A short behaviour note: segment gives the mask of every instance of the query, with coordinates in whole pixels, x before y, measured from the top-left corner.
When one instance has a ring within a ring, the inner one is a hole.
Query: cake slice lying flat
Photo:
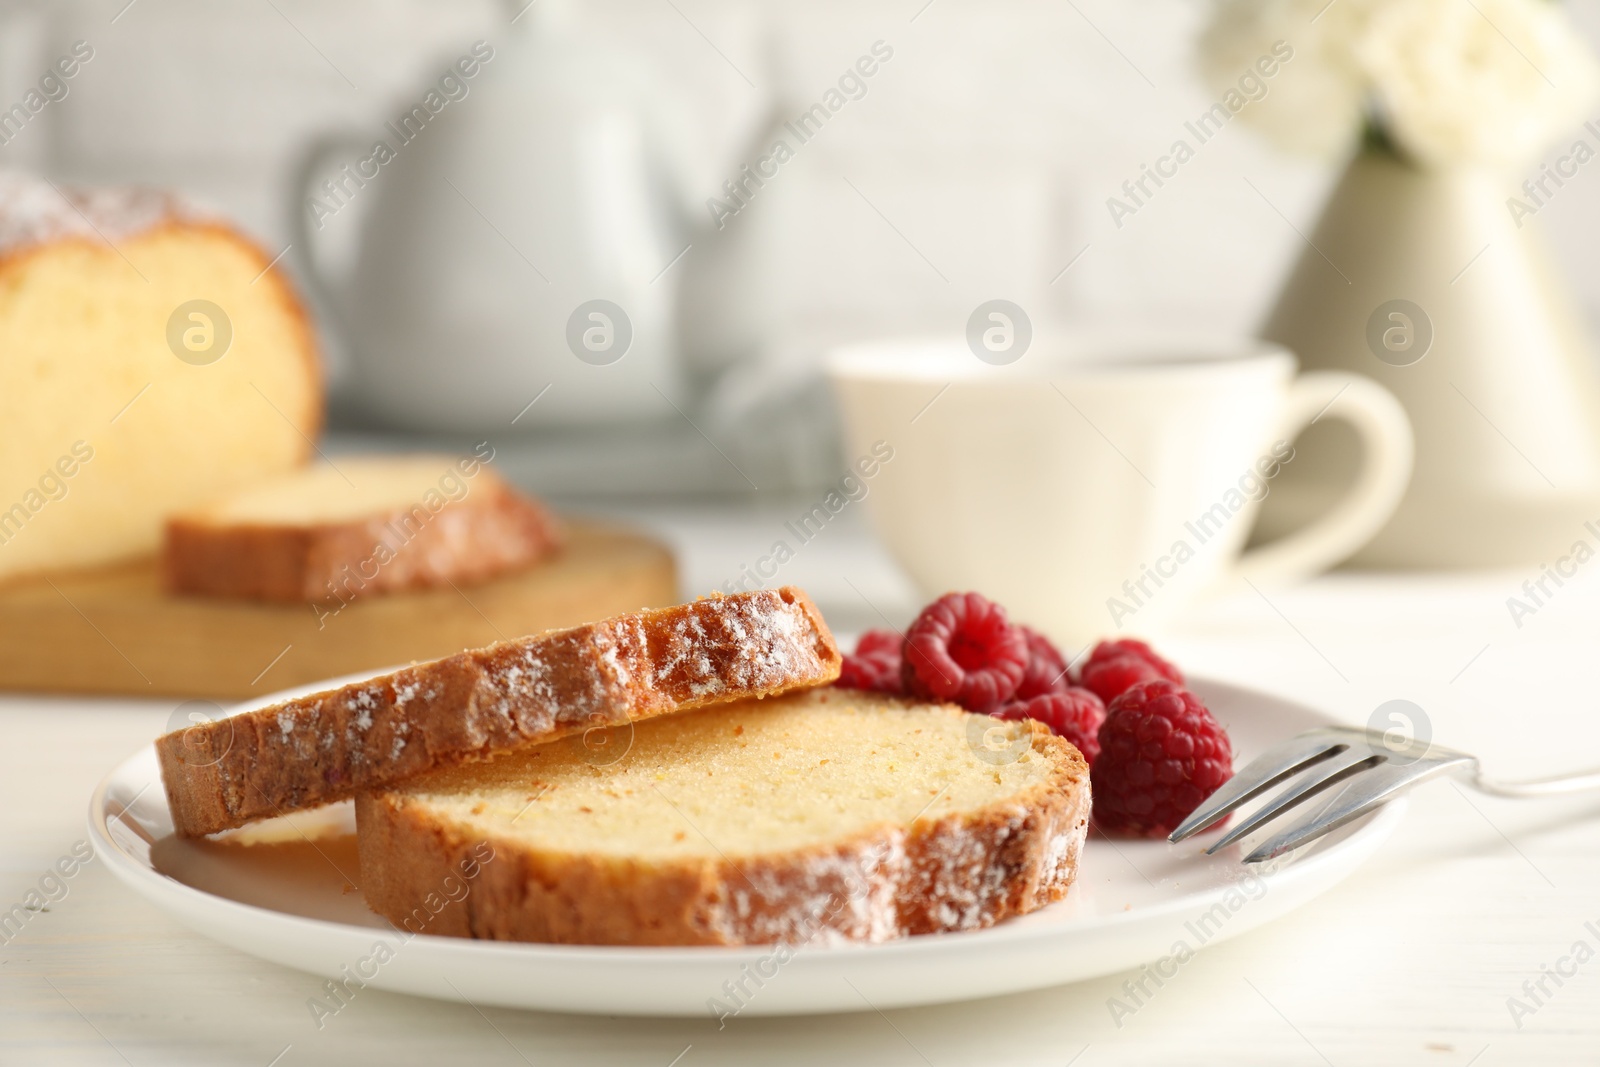
[[[1003,722],[948,706],[918,705],[859,691],[829,688],[644,722],[597,737],[574,738],[422,777],[402,787],[356,798],[363,891],[372,910],[412,932],[510,940],[600,944],[732,945],[838,939],[869,941],[987,926],[1060,899],[1073,881],[1090,811],[1089,771],[1079,751],[1035,722]]]
[[[479,581],[535,561],[556,547],[556,525],[542,506],[506,485],[486,464],[474,457],[423,455],[343,458],[258,484],[167,521],[162,562],[166,585],[172,592],[287,602],[343,602],[375,593]]]
[[[346,799],[360,790],[382,788],[427,771],[573,733],[732,700],[770,696],[831,681],[839,674],[840,654],[819,612],[801,590],[788,587],[703,599],[681,606],[647,611],[489,646],[344,687],[169,733],[155,743],[177,833],[192,837],[239,826],[254,819]]]

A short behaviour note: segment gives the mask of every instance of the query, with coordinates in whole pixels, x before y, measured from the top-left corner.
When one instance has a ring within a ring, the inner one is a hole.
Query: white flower
[[[1294,52],[1270,84],[1268,95],[1240,112],[1284,147],[1323,154],[1348,146],[1365,115],[1374,119],[1404,153],[1422,164],[1517,164],[1547,148],[1562,132],[1579,124],[1600,90],[1600,68],[1558,3],[1540,0],[1217,0],[1214,16],[1201,41],[1201,64],[1211,83],[1223,91],[1280,39]]]
[[[1465,161],[1517,165],[1545,150],[1562,133],[1580,124],[1600,85],[1600,71],[1559,5],[1543,0],[1408,0],[1387,5],[1374,15],[1358,52],[1376,90],[1379,119],[1398,143],[1420,163],[1445,164]]]
[[[1360,129],[1367,92],[1366,78],[1352,47],[1372,0],[1289,0],[1218,0],[1212,20],[1200,42],[1200,63],[1209,83],[1220,93],[1230,88],[1280,41],[1293,53],[1269,82],[1266,96],[1247,105],[1239,114],[1285,149],[1323,156],[1345,149]]]

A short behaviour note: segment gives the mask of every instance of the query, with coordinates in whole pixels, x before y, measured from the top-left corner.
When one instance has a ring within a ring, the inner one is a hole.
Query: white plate
[[[316,816],[335,833],[312,844],[294,828],[288,844],[243,846],[175,839],[152,745],[123,762],[102,781],[91,802],[89,825],[98,854],[128,887],[196,931],[250,954],[318,975],[351,978],[374,988],[481,1004],[573,1012],[640,1015],[789,1014],[885,1008],[982,997],[1066,983],[1149,964],[1167,978],[1198,949],[1287,913],[1339,882],[1371,854],[1402,818],[1403,800],[1297,853],[1268,874],[1242,868],[1239,846],[1208,858],[1201,851],[1215,833],[1178,845],[1091,837],[1068,899],[1028,916],[982,931],[917,937],[881,945],[804,945],[780,962],[769,948],[637,948],[519,944],[401,934],[367,909],[352,884],[357,875],[348,804]],[[1198,679],[1192,684],[1229,730],[1240,762],[1289,735],[1333,721],[1325,715],[1269,695]],[[241,705],[239,711],[328,687],[325,683]]]

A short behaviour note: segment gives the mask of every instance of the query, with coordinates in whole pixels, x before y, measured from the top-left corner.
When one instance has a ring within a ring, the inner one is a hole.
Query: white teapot
[[[562,0],[539,0],[494,41],[473,44],[407,101],[390,106],[391,119],[364,136],[334,134],[311,145],[296,173],[291,214],[303,274],[319,305],[340,325],[350,365],[343,386],[366,414],[409,429],[479,433],[672,417],[687,388],[675,351],[676,259],[690,242],[689,225],[666,190],[670,171],[662,148],[650,142],[652,88],[618,49],[594,45],[571,23]],[[341,280],[328,278],[318,251],[326,228],[351,205],[360,221],[352,269]]]

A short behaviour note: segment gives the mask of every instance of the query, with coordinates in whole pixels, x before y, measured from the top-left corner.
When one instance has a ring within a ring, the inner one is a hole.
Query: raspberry
[[[1030,655],[1027,668],[1015,694],[1015,700],[1027,700],[1047,693],[1067,689],[1070,685],[1067,663],[1059,651],[1047,637],[1025,626],[1019,626],[1026,639]]]
[[[1228,779],[1232,771],[1232,747],[1224,729],[1195,695],[1170,680],[1163,679],[1134,686],[1111,703],[1098,735],[1101,751],[1092,771],[1092,792],[1095,823],[1105,832],[1131,836],[1163,838]]]
[[[1098,697],[1088,690],[1072,687],[1045,693],[1030,699],[1013,701],[994,713],[995,717],[1008,720],[1034,719],[1045,724],[1056,734],[1076,746],[1092,767],[1101,750],[1097,733],[1106,715],[1105,707]]]
[[[872,630],[864,633],[858,641],[855,653],[844,655],[839,678],[834,685],[898,695],[903,695],[901,654],[902,638],[891,630]]]
[[[1118,656],[1133,656],[1151,665],[1162,672],[1162,677],[1169,681],[1176,681],[1180,686],[1184,681],[1184,673],[1172,664],[1156,654],[1154,649],[1142,641],[1135,638],[1126,637],[1119,641],[1101,641],[1090,655],[1090,663],[1100,659],[1113,659]]]
[[[858,640],[855,651],[857,655],[883,652],[892,654],[895,659],[900,659],[904,637],[892,630],[878,629],[865,631]]]
[[[919,698],[955,702],[973,712],[989,713],[1013,696],[1029,662],[1028,643],[1020,628],[1008,622],[1004,609],[976,593],[950,593],[927,606],[906,632],[902,669],[906,692]]]
[[[1176,667],[1153,651],[1147,643],[1133,638],[1102,642],[1096,645],[1080,672],[1080,684],[1092,690],[1108,704],[1133,685],[1164,678],[1182,685],[1185,679]]]
[[[1159,676],[1183,685],[1185,679],[1178,668],[1155,652],[1148,643],[1136,639],[1127,638],[1117,640],[1099,642],[1091,652],[1087,665],[1129,656],[1142,660],[1155,668]]]
[[[833,684],[840,687],[873,691],[896,695],[903,695],[900,657],[881,653],[849,654],[842,657],[841,670],[838,678]]]
[[[1080,684],[1093,692],[1108,705],[1126,691],[1138,684],[1165,679],[1155,666],[1142,659],[1129,655],[1124,655],[1101,660],[1086,662],[1080,672]]]

